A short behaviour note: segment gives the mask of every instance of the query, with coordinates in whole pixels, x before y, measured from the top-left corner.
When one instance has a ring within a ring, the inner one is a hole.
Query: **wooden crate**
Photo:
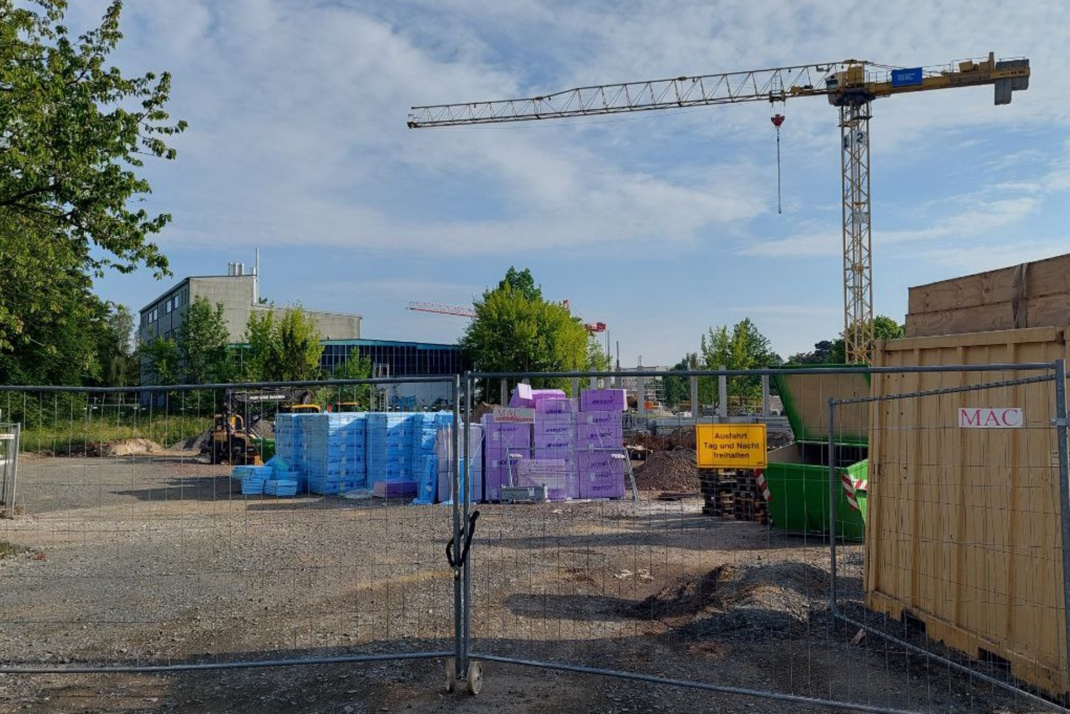
[[[1008,665],[1015,677],[1059,699],[1070,690],[1067,678],[1056,430],[1049,424],[1054,414],[1054,383],[1048,382],[875,402],[871,405],[865,581],[867,607],[926,629],[927,635],[976,659]],[[1068,356],[1065,328],[1046,327],[939,337],[913,338],[877,343],[874,365],[887,367],[936,365],[1047,362]],[[1037,372],[985,372],[874,374],[873,396],[902,394],[1037,376]],[[1023,407],[1025,423],[1020,429],[959,429],[959,407]]]
[[[906,324],[906,337],[944,335],[999,330],[1049,326],[1061,327],[1070,324],[1070,254],[1049,259],[910,288]]]

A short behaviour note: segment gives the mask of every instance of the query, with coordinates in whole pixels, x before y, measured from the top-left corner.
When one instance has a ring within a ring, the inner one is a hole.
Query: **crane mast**
[[[825,96],[831,105],[838,107],[841,144],[844,325],[845,354],[848,363],[868,363],[873,337],[873,312],[870,165],[870,103],[875,99],[905,93],[993,84],[995,105],[1010,104],[1013,91],[1027,90],[1030,73],[1029,59],[996,60],[991,52],[986,59],[954,62],[938,67],[899,68],[856,60],[634,82],[588,86],[527,98],[419,106],[413,107],[407,121],[410,129],[568,118],[761,101],[783,102],[796,97]]]

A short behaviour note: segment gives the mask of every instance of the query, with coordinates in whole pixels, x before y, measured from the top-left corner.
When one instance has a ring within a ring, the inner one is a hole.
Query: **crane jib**
[[[1029,89],[1030,65],[1028,58],[996,59],[991,51],[985,59],[952,62],[937,68],[898,68],[857,60],[616,84],[596,85],[530,98],[413,107],[407,123],[410,128],[438,127],[528,121],[760,101],[779,102],[802,96],[826,96],[830,104],[839,108],[842,150],[844,317],[845,354],[848,362],[868,362],[873,338],[873,304],[870,211],[869,130],[870,102],[877,98],[932,90],[993,85],[995,106],[1010,104],[1013,92]]]

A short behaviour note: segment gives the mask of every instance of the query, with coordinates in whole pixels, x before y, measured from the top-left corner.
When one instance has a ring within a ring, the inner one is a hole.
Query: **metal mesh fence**
[[[351,412],[375,390],[405,390],[415,386],[396,379],[371,384],[339,383],[151,391],[0,391],[0,413],[23,426],[14,518],[0,520],[0,646],[5,670],[227,666],[270,661],[296,662],[378,656],[429,656],[453,649],[453,582],[442,551],[454,531],[450,507],[411,505],[421,481],[430,475],[438,489],[436,429],[454,418],[453,413],[385,414],[378,433],[367,414]],[[417,416],[431,429],[403,428]],[[440,477],[450,484],[451,466],[447,459]],[[312,404],[334,410],[318,414]]]
[[[976,708],[990,708],[993,701],[1024,710],[1060,709],[1053,702],[1065,702],[1067,667],[1060,477],[1059,432],[1053,422],[1057,414],[1056,376],[1050,371],[1033,374],[1007,370],[963,373],[874,374],[873,396],[829,405],[836,435],[855,433],[860,420],[869,424],[868,470],[851,471],[851,448],[833,446],[831,453],[837,464],[829,474],[842,515],[866,520],[866,548],[835,545],[835,605],[841,634],[850,634],[860,657],[884,659],[885,669],[911,685],[901,694],[904,705],[929,711],[954,691]],[[861,694],[868,688],[867,675],[857,671],[848,684]]]
[[[613,499],[592,499],[580,460],[593,450],[580,440],[553,445],[537,436],[557,431],[560,420],[542,420],[539,407],[517,441],[501,435],[505,478],[520,487],[546,486],[535,502],[480,504],[479,530],[471,554],[471,657],[478,659],[609,674],[615,677],[701,688],[703,707],[732,709],[744,694],[748,711],[777,711],[788,702],[801,711],[1045,711],[1058,706],[1033,692],[1003,688],[980,675],[992,665],[956,667],[909,647],[918,641],[890,641],[864,629],[891,622],[865,594],[873,531],[867,521],[878,496],[865,497],[874,480],[870,420],[875,408],[871,389],[897,390],[907,378],[922,386],[938,379],[930,375],[828,370],[784,370],[774,375],[795,434],[767,433],[768,463],[762,469],[697,469],[694,435],[687,444],[686,428],[653,436],[640,425],[620,435],[622,444],[639,442],[652,449],[628,471],[619,470]],[[1053,446],[1043,451],[1042,488],[1033,483],[1028,507],[1052,512],[1058,469],[1048,460]],[[891,433],[886,415],[876,428],[901,439],[941,443],[953,434],[921,422],[901,423]],[[1022,432],[1053,440],[1051,396],[1030,403],[1031,420]],[[959,451],[947,454],[945,469],[958,462],[977,471],[1035,447],[984,451],[973,464]],[[1036,568],[1047,567],[1046,581],[1061,579],[1061,543],[1048,539]],[[656,688],[629,689],[628,704],[642,711],[667,705]],[[939,520],[919,493],[902,494],[929,529]],[[995,586],[975,583],[972,598],[1010,605]],[[727,416],[728,437],[750,438],[732,424],[753,424],[752,415]],[[960,608],[972,608],[969,591],[942,593]],[[960,383],[995,380],[992,373],[953,374]],[[1012,405],[1017,392],[992,389],[993,403]],[[1021,383],[1052,389],[1051,371]],[[907,507],[889,495],[880,512],[894,514]],[[1061,626],[1057,607],[1040,617],[1051,630]],[[1008,514],[989,509],[979,529]],[[576,497],[552,500],[555,488],[578,491]],[[878,539],[894,551],[902,532]],[[582,404],[576,404],[571,423],[587,421]],[[939,560],[927,561],[933,579],[943,570]],[[988,561],[979,536],[975,544],[979,563]],[[829,425],[829,400],[837,401],[834,428]],[[902,635],[904,625],[898,620],[887,634]],[[639,497],[635,501],[628,484],[633,474]],[[593,448],[612,452],[617,444],[605,443]],[[830,599],[834,584],[838,593],[834,612]],[[1036,516],[1020,513],[1023,525]],[[989,482],[990,500],[999,489]],[[497,477],[484,473],[487,485]]]

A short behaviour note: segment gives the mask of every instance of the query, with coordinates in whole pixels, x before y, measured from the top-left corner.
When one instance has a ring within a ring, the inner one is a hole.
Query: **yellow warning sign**
[[[698,468],[765,468],[767,464],[766,431],[766,424],[698,424],[696,428],[697,464]]]

